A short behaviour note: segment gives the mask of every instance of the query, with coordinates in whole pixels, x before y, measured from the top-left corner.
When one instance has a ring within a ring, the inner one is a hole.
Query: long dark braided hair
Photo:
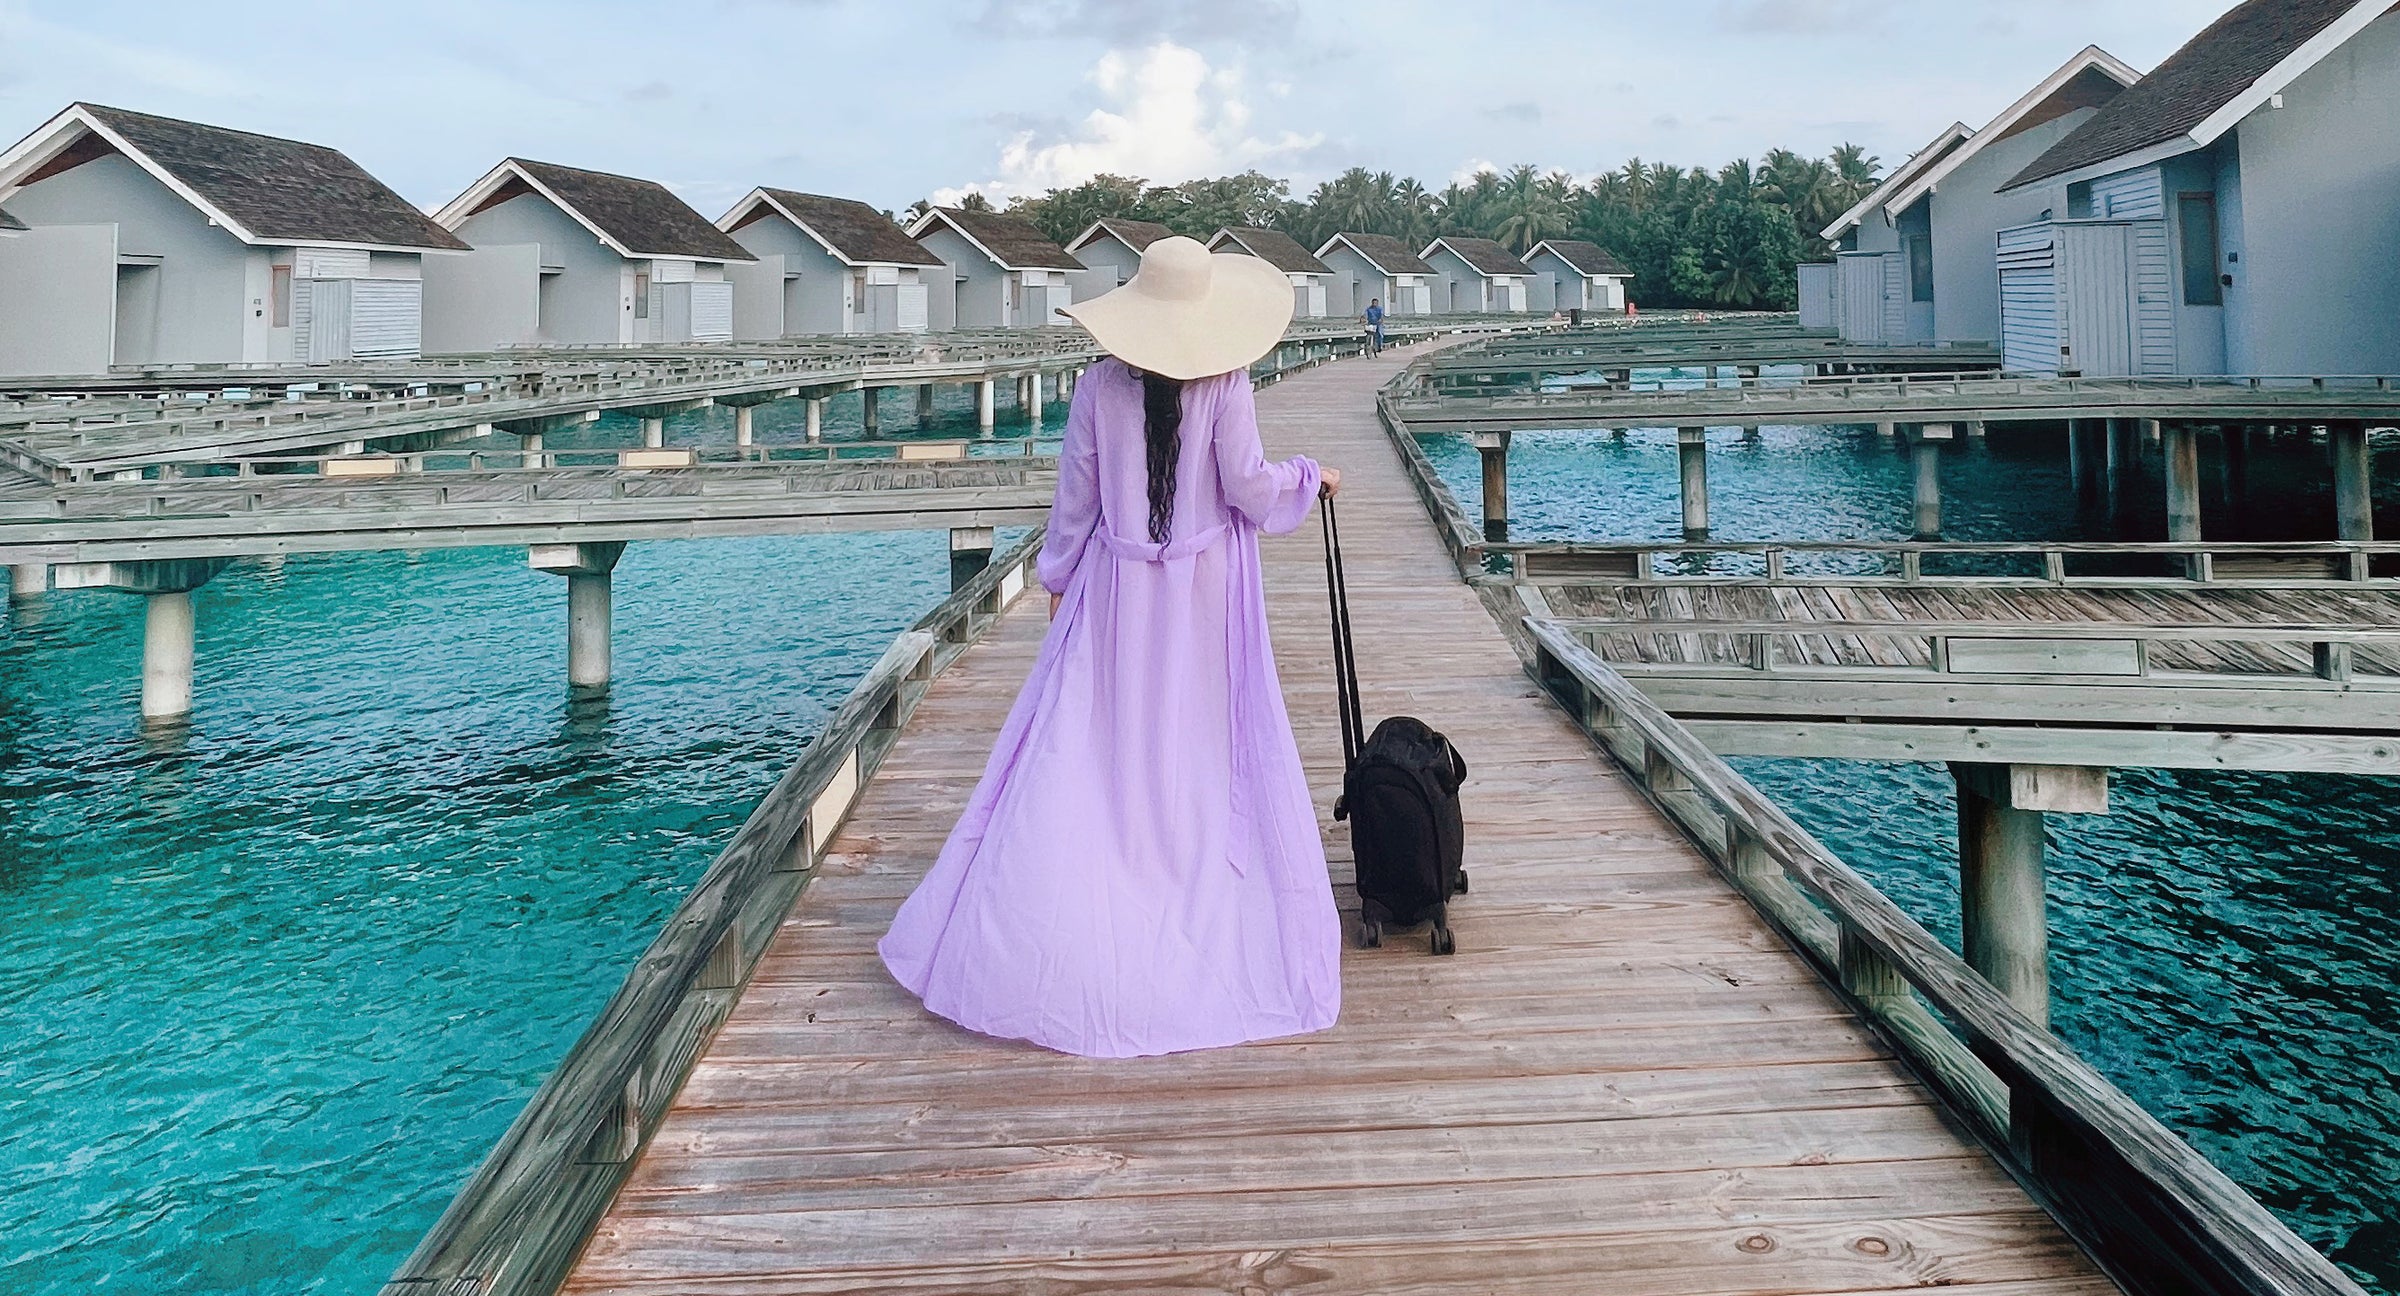
[[[1142,380],[1147,463],[1148,531],[1151,543],[1165,544],[1172,517],[1176,485],[1175,472],[1180,453],[1181,400],[1183,381],[1143,371]]]

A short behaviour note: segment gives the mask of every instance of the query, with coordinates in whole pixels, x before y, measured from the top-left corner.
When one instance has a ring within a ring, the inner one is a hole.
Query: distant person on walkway
[[[1369,355],[1379,357],[1384,342],[1383,325],[1386,313],[1379,299],[1371,299],[1364,313],[1364,317],[1369,337]]]
[[[1340,927],[1312,797],[1286,713],[1268,634],[1257,535],[1295,529],[1341,476],[1303,456],[1275,463],[1264,458],[1247,367],[1281,341],[1295,303],[1285,275],[1257,257],[1209,254],[1198,241],[1174,236],[1149,245],[1130,283],[1067,309],[1111,355],[1076,384],[1063,437],[1057,491],[1037,569],[1053,614],[1045,641],[953,834],[878,946],[888,969],[933,1012],[980,1032],[1096,1058],[1153,1055],[1311,1032],[1333,1024],[1339,1008]]]

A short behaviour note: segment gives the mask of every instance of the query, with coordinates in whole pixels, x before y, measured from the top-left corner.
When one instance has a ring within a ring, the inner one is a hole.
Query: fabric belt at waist
[[[1113,556],[1122,560],[1137,562],[1166,562],[1193,557],[1214,546],[1228,534],[1229,528],[1223,523],[1205,530],[1161,544],[1126,540],[1104,527],[1097,529],[1095,535]]]

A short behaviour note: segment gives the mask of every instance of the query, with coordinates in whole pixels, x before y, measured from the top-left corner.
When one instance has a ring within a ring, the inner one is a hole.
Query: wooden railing
[[[2360,1287],[2205,1159],[2020,1010],[1561,626],[1531,621],[1537,679],[1652,800],[1691,837],[1735,887],[1976,1127],[1999,1157],[2120,1282],[2141,1296],[2364,1296]]]
[[[1550,584],[1775,585],[2046,585],[2062,587],[2221,583],[2245,585],[2400,584],[2400,541],[2220,542],[1959,542],[1864,541],[1664,542],[1477,542],[1468,567],[1477,573],[1495,566],[1518,581]],[[1845,558],[1861,570],[1826,570]]]
[[[1667,619],[1568,617],[1551,622],[1589,645],[1597,635],[1668,636],[1695,644],[1701,660],[1658,665],[1657,669],[1683,672],[1721,670],[1750,672],[2032,677],[2063,676],[2087,685],[2215,682],[2331,684],[2353,689],[2400,689],[2400,676],[2362,676],[2354,667],[2358,648],[2400,649],[2400,626],[2346,626],[2221,622],[2042,622],[1998,620],[1918,621],[1853,618],[1772,620],[1705,617]],[[1863,638],[1921,644],[1906,663],[1821,661],[1775,651],[1780,641]],[[2243,664],[2219,670],[2171,669],[2157,665],[2158,645],[2265,645],[2298,652],[2296,658],[2253,652]]]
[[[527,1296],[555,1291],[710,1037],[724,1020],[781,921],[930,682],[1027,586],[1042,534],[1038,528],[903,634],[844,701],[800,760],[779,780],[682,902],[595,1021],[542,1086],[409,1258],[382,1288],[383,1296]]]

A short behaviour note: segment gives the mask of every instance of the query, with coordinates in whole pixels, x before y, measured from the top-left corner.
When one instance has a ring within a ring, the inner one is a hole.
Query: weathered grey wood
[[[1967,767],[1957,778],[1962,944],[1965,960],[2034,1024],[2047,1027],[2049,1007],[2048,948],[2044,855],[2044,813],[1991,795],[1987,779],[1972,776],[1990,769]]]
[[[1537,679],[1573,682],[1569,713],[1587,716],[1596,702],[1611,715],[1613,730],[1633,732],[1648,763],[1664,758],[1679,766],[1694,795],[1709,802],[1780,865],[1785,876],[1825,903],[1844,934],[1882,961],[1951,1021],[2012,1092],[2012,1125],[2040,1125],[2039,1139],[2011,1141],[2021,1165],[2078,1226],[2104,1241],[2113,1268],[2139,1289],[2161,1292],[2358,1294],[2360,1288],[2208,1162],[2056,1041],[1988,982],[1805,832],[1564,628],[1539,623],[1529,628],[1538,647]],[[2078,1171],[2044,1179],[2045,1168],[2071,1165]],[[1611,729],[1594,733],[1614,753]],[[1827,974],[1839,977],[1838,955]]]
[[[1038,528],[1005,558],[902,635],[836,711],[804,757],[779,780],[690,892],[593,1024],[553,1072],[426,1237],[383,1288],[385,1296],[416,1296],[425,1292],[538,1293],[553,1291],[707,1036],[715,1030],[763,949],[763,937],[798,892],[797,879],[815,867],[834,825],[849,812],[865,753],[868,770],[884,748],[873,735],[904,717],[918,690],[909,681],[941,666],[959,651],[942,645],[972,639],[991,618],[976,608],[1033,559],[1041,536]]]
[[[2060,637],[1994,638],[1979,634],[1943,636],[1948,672],[1966,674],[2063,675],[2080,676],[2137,676],[2143,673],[2138,641],[2130,638],[2080,639]]]
[[[2133,727],[2072,730],[2008,722],[1966,724],[1858,722],[1762,717],[1751,719],[1690,719],[1682,722],[1719,755],[1900,761],[2072,762],[2118,768],[2199,769],[2400,776],[2400,743],[2388,735],[2354,735],[2335,732],[2266,732],[2178,730]]]
[[[1341,504],[1369,708],[1424,715],[1470,753],[1468,893],[1455,902],[1460,955],[1432,960],[1411,934],[1344,955],[1344,1019],[1316,1035],[1163,1058],[1097,1062],[969,1035],[923,1013],[880,972],[873,945],[942,844],[1043,635],[1038,609],[1020,610],[934,691],[898,741],[580,1263],[570,1292],[1135,1290],[1586,1291],[1600,1268],[1570,1272],[1557,1257],[1606,1258],[1629,1236],[1661,1249],[1610,1290],[1825,1291],[1805,1240],[1826,1217],[1847,1221],[1847,1254],[1892,1260],[1891,1282],[2088,1284],[2093,1271],[2058,1238],[2033,1232],[1997,1267],[1992,1246],[1960,1247],[1936,1221],[1966,1213],[2017,1219],[2026,1199],[1957,1129],[1872,1081],[1863,1104],[1828,1097],[1824,1068],[1892,1065],[1880,1045],[1719,880],[1692,846],[1526,686],[1518,659],[1472,588],[1444,576],[1454,535],[1427,531],[1418,498],[1363,396],[1397,359],[1286,380],[1259,400],[1269,453],[1306,452],[1345,469]],[[1270,633],[1349,922],[1347,835],[1327,811],[1340,777],[1315,536],[1262,541]]]

